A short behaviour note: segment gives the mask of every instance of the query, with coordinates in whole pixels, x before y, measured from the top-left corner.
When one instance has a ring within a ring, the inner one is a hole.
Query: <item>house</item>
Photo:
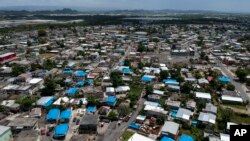
[[[165,104],[172,109],[178,109],[180,107],[181,103],[180,101],[174,101],[169,99],[165,101]]]
[[[8,126],[11,127],[12,131],[14,132],[18,132],[22,130],[32,130],[37,128],[38,126],[38,119],[34,118],[15,118],[15,119],[9,122]]]
[[[50,109],[47,115],[47,116],[46,120],[50,122],[56,122],[59,118],[60,114],[60,110],[55,108],[54,109]]]
[[[211,94],[210,93],[196,92],[195,93],[195,97],[198,99],[209,101],[211,101]]]
[[[210,103],[206,103],[206,107],[202,110],[205,112],[215,114],[217,113],[217,107]]]
[[[117,88],[116,86],[115,92],[118,94],[124,94],[130,91],[130,87],[128,86],[118,86]]]
[[[151,101],[156,102],[160,102],[161,96],[155,94],[151,94],[147,96],[148,100]]]
[[[186,108],[192,111],[195,111],[196,107],[196,102],[193,100],[189,100],[188,102],[187,100],[186,107]]]
[[[20,104],[15,103],[15,100],[5,100],[1,102],[1,106],[2,106],[9,109],[10,111],[14,111],[15,112],[19,111],[20,107]]]
[[[139,114],[136,118],[136,123],[144,124],[142,123],[146,120],[146,116],[140,115]]]
[[[68,109],[63,111],[62,111],[60,115],[60,122],[69,122],[72,115],[72,111]]]
[[[190,136],[186,135],[182,135],[179,139],[178,141],[194,141],[194,139]]]
[[[189,121],[191,117],[192,115],[193,117],[193,112],[190,111],[190,110],[182,108],[179,108],[176,115],[176,118],[181,120],[184,121]]]
[[[114,96],[115,94],[115,88],[113,87],[107,87],[106,90],[106,95],[109,95]]]
[[[203,78],[199,79],[198,80],[198,84],[202,86],[207,86],[209,83],[207,79]]]
[[[69,124],[65,123],[61,124],[60,124],[55,127],[53,134],[53,139],[58,140],[64,140],[67,134],[69,128]]]
[[[215,124],[216,120],[216,115],[209,113],[200,112],[198,119],[200,121],[207,124]]]
[[[144,136],[137,133],[135,133],[127,140],[130,141],[156,141],[152,139]]]
[[[18,135],[17,133],[17,137],[13,140],[16,141],[41,141],[41,136],[40,136],[38,131],[34,130],[25,130],[21,131]]]
[[[40,118],[42,116],[42,112],[41,108],[33,108],[30,113],[30,117],[35,118]]]
[[[10,141],[12,137],[12,135],[11,128],[9,127],[0,125],[0,141]]]
[[[117,100],[114,96],[110,96],[106,98],[106,103],[111,106],[114,106],[116,104]]]
[[[241,97],[228,95],[222,95],[221,98],[222,102],[227,103],[243,103],[243,99]]]
[[[165,122],[160,131],[161,136],[166,136],[170,137],[175,140],[176,139],[177,139],[179,132],[180,125],[177,123],[170,121],[165,121]]]
[[[45,96],[47,97],[42,97],[35,103],[38,105],[43,107],[47,107],[51,105],[52,105],[53,101],[54,101],[54,97],[52,96]]]
[[[166,116],[166,115],[168,112],[164,110],[164,108],[158,106],[150,105],[146,105],[144,109],[145,112],[146,110],[147,115],[150,116]]]
[[[97,115],[87,115],[83,116],[82,120],[81,120],[79,128],[79,132],[80,134],[91,133],[96,133],[97,131],[97,126],[99,122],[99,116]]]

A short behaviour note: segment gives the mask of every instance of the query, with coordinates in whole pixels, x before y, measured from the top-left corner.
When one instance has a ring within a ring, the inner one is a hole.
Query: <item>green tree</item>
[[[18,64],[14,64],[12,67],[12,75],[17,76],[23,73],[25,73],[26,69],[25,66],[20,65]]]
[[[163,79],[167,79],[169,76],[169,72],[165,70],[166,71],[162,71],[160,72],[160,76],[161,82]]]
[[[200,54],[200,59],[204,60],[206,55],[206,53],[202,51]]]
[[[111,111],[108,115],[108,119],[112,121],[117,120],[117,113],[113,111]]]
[[[35,98],[29,97],[25,97],[20,99],[19,99],[15,102],[19,104],[20,104],[21,108],[25,110],[29,110],[34,102],[36,102],[37,99]]]
[[[130,60],[126,59],[124,61],[124,66],[129,66],[130,68],[131,64]]]
[[[182,93],[186,93],[189,94],[193,89],[193,83],[189,82],[185,82],[181,87],[181,89],[180,89]]]
[[[230,83],[230,84],[227,85],[227,90],[232,91],[236,90],[235,89],[235,86],[234,85]]]
[[[153,86],[152,85],[148,85],[147,87],[146,85],[146,95],[152,94],[153,92]]]
[[[113,85],[115,87],[123,85],[123,81],[121,76],[119,72],[113,72],[110,74],[110,78]]]
[[[38,36],[41,37],[47,36],[47,34],[46,30],[42,29],[38,30]]]
[[[235,73],[239,79],[240,81],[244,82],[246,79],[246,77],[248,74],[247,70],[240,68],[238,68]]]
[[[46,69],[51,70],[51,69],[56,67],[56,63],[50,59],[49,59],[45,60],[45,62],[43,64],[43,68]]]
[[[117,109],[118,112],[120,116],[124,116],[128,115],[130,111],[128,106],[124,104],[121,103]]]
[[[42,90],[42,91],[41,95],[46,96],[51,96],[55,94],[56,85],[57,85],[55,80],[50,78],[47,78],[45,81],[44,86],[45,86]]]
[[[141,42],[138,46],[137,52],[142,52],[146,51],[146,48],[145,47]]]
[[[221,109],[221,117],[223,122],[226,123],[231,121],[233,114],[234,116],[234,111],[228,108],[224,109]]]
[[[33,43],[29,40],[27,40],[27,46],[31,46],[32,44]]]

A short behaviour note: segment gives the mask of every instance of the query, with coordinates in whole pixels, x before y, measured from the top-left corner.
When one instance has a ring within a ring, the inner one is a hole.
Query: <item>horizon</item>
[[[10,1],[6,0],[2,0],[0,8],[1,10],[5,10],[9,8],[11,10],[16,10],[10,8],[19,8],[22,10],[26,10],[30,8],[39,8],[36,10],[50,10],[52,7],[52,10],[58,10],[54,7],[61,8],[69,8],[80,11],[84,11],[93,10],[97,11],[106,10],[169,10],[190,11],[209,11],[237,13],[250,13],[250,9],[249,8],[250,4],[250,0],[237,0],[239,1],[231,0],[219,0],[221,1],[213,0],[174,0],[176,1],[170,0],[132,0],[97,0],[93,1],[83,0],[63,0],[65,1],[57,0],[12,0]]]

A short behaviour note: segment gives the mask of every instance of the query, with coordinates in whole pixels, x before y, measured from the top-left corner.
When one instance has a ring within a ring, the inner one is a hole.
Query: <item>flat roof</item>
[[[40,78],[34,78],[30,80],[29,83],[32,84],[36,84],[42,81],[44,79]]]
[[[137,133],[135,133],[135,134],[131,136],[128,140],[129,141],[155,141],[153,139],[146,137]]]
[[[49,110],[49,113],[47,115],[47,120],[57,120],[58,119],[60,114],[60,110],[58,109],[53,109]]]
[[[54,131],[54,135],[57,136],[59,136],[66,135],[68,131],[69,125],[65,123],[63,124],[61,124],[57,125]]]

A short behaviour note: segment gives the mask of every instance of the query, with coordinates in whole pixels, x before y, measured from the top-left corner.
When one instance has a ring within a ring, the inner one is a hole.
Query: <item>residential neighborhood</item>
[[[226,23],[228,24],[141,24],[95,25],[41,28],[36,30],[18,31],[2,34],[0,38],[9,42],[0,46],[0,141],[6,141],[95,141],[220,141],[230,141],[230,125],[250,125],[250,108],[249,104],[250,96],[250,52],[249,27]]]

